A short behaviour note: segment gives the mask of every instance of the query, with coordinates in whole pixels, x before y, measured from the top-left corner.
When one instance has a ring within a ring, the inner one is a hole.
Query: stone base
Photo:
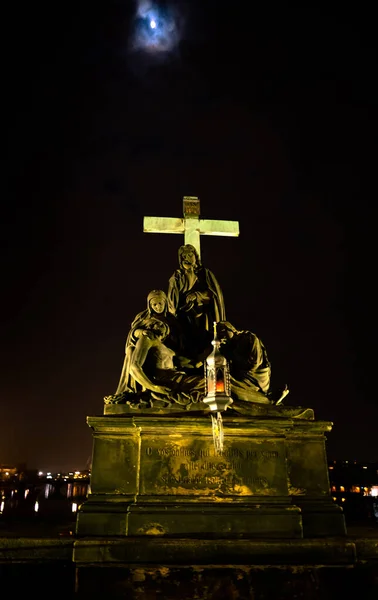
[[[326,499],[297,497],[295,499],[296,506],[301,510],[302,517],[303,535],[306,538],[320,538],[330,536],[342,536],[346,535],[346,531],[345,520],[341,508],[330,499]]]
[[[311,600],[358,596],[363,589],[364,599],[371,600],[377,596],[378,584],[377,539],[369,551],[363,548],[361,554],[353,541],[344,539],[275,541],[269,540],[195,540],[139,537],[103,540],[94,538],[77,540],[74,547],[74,560],[76,567],[76,593],[78,598],[129,598],[133,600],[145,600],[158,598],[187,600],[197,598],[204,600],[233,600],[237,598],[252,598],[256,600],[291,600],[296,597]]]
[[[189,565],[194,564],[233,565],[248,564],[252,565],[337,564],[352,564],[356,557],[355,545],[352,540],[336,538],[317,540],[230,540],[226,539],[214,540],[179,538],[174,539],[164,538],[153,538],[110,538],[106,540],[99,538],[87,538],[77,539],[74,543],[73,559],[76,566],[93,565],[105,565],[128,564],[135,568],[142,565]]]
[[[192,600],[197,597],[203,600],[233,600],[237,599],[270,600],[291,600],[296,597],[311,600],[358,597],[362,594],[364,600],[375,600],[378,596],[378,526],[372,523],[369,527],[350,528],[348,537],[337,538],[282,540],[213,540],[143,536],[133,537],[67,539],[63,538],[27,538],[16,536],[0,538],[0,571],[1,593],[8,598],[28,596],[37,589],[59,590],[58,594],[67,600],[71,598],[149,600],[160,598],[167,600]]]
[[[77,529],[81,536],[89,535],[136,536],[165,536],[174,537],[179,536],[223,539],[221,538],[299,538],[303,537],[301,510],[285,499],[277,499],[277,502],[268,502],[266,498],[262,497],[248,503],[238,498],[220,505],[199,498],[194,504],[191,498],[186,501],[182,498],[175,502],[165,497],[146,502],[141,499],[138,503],[126,505],[117,503],[110,505],[109,500],[101,502],[88,502],[83,506],[78,518]]]
[[[303,537],[346,535],[343,512],[330,498],[324,433],[330,430],[332,424],[314,420],[312,409],[273,407],[257,406],[251,415],[239,415],[231,411],[224,412],[224,447],[222,452],[215,451],[209,412],[191,413],[130,413],[89,417],[88,422],[94,432],[94,445],[90,495],[78,512],[76,532],[78,536],[154,536],[198,538],[267,538],[297,539]]]
[[[262,417],[297,418],[309,420],[314,420],[314,411],[310,408],[295,406],[276,405],[235,400],[233,404],[224,414],[228,416],[243,415],[251,417]],[[104,404],[104,415],[126,415],[131,416],[150,415],[175,416],[180,419],[185,417],[189,412],[192,417],[207,415],[209,419],[209,406],[202,402],[186,406],[173,405],[169,408],[145,408],[141,409],[130,404]]]

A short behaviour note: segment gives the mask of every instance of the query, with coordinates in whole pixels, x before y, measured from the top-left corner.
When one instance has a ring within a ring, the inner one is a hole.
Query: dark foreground
[[[73,518],[64,522],[39,520],[27,524],[15,521],[0,524],[0,588],[4,598],[28,596],[42,593],[54,598],[125,598],[133,600],[175,599],[226,600],[268,600],[302,598],[309,600],[347,598],[362,596],[366,600],[378,598],[378,527],[376,523],[349,525],[347,538],[338,538],[295,540],[249,540],[173,539],[151,536],[147,538],[113,538],[104,542],[94,538],[76,539],[74,533],[75,522]],[[92,564],[80,565],[80,556],[89,552],[93,558]]]

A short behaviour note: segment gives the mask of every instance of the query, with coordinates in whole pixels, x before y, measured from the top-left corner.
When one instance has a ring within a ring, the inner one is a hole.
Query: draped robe
[[[195,270],[195,279],[191,282],[184,269],[180,268],[174,272],[169,281],[168,290],[168,304],[170,312],[176,316],[183,334],[183,354],[192,358],[199,358],[208,348],[213,338],[213,323],[226,320],[224,300],[222,291],[214,274],[209,269],[202,267]],[[186,298],[189,293],[196,293],[196,301],[188,305]]]

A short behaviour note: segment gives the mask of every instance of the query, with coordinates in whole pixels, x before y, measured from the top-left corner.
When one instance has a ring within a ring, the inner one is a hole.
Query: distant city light
[[[34,511],[37,512],[38,512],[39,508],[39,504],[38,501],[36,501],[34,507]]]
[[[72,512],[76,512],[77,510],[77,503],[72,503]]]
[[[9,476],[9,472],[5,472],[5,475],[8,476]]]
[[[0,514],[2,514],[4,510],[5,503],[3,500],[0,504]]]
[[[26,489],[24,493],[24,496],[25,500],[28,495],[30,490],[28,489]]]
[[[38,474],[39,476],[43,476],[43,472],[41,471],[39,471]]]
[[[371,496],[378,497],[378,486],[372,486],[370,493]]]

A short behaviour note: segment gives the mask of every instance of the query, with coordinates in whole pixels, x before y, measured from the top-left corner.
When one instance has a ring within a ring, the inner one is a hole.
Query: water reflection
[[[1,520],[7,517],[30,516],[37,514],[41,516],[54,516],[76,513],[81,504],[85,501],[89,492],[89,477],[87,480],[71,481],[62,479],[46,481],[47,477],[44,481],[39,480],[34,482],[6,482],[0,481],[0,516]]]
[[[47,500],[51,494],[53,490],[53,485],[51,484],[45,484],[44,496]]]

